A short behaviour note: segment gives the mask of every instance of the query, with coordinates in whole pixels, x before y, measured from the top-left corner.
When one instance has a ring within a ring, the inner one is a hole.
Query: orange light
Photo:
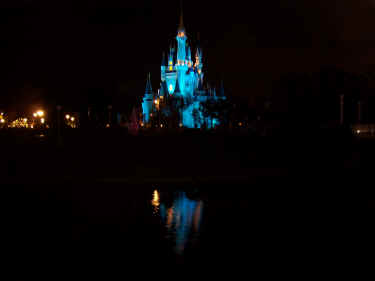
[[[160,207],[160,198],[159,194],[157,190],[155,190],[153,194],[153,198],[151,202],[152,204],[152,206],[154,206],[156,213],[158,210],[159,205]]]

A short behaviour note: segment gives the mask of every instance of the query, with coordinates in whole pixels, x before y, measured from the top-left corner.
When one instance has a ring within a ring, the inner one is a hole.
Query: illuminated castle
[[[214,127],[219,124],[219,120],[208,114],[204,107],[208,104],[212,105],[226,99],[224,93],[223,85],[216,94],[216,89],[205,86],[204,79],[202,50],[197,46],[194,57],[191,48],[188,43],[188,39],[183,22],[183,15],[182,11],[176,39],[177,43],[177,51],[175,46],[171,46],[167,58],[163,52],[161,68],[161,78],[160,87],[157,93],[153,93],[151,85],[150,76],[148,76],[145,94],[142,101],[143,122],[146,127],[158,116],[159,126],[169,126],[159,120],[165,120],[174,113],[177,113],[180,127],[193,128],[200,128],[204,126],[208,128]]]

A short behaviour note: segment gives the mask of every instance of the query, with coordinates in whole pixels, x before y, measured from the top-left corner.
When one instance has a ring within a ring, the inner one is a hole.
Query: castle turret
[[[163,51],[161,66],[161,80],[163,83],[166,79],[166,73],[167,63],[166,61],[165,54]]]
[[[143,122],[145,123],[149,123],[153,107],[153,95],[151,83],[150,75],[149,73],[146,85],[145,94],[143,100],[142,106],[143,114]]]
[[[203,73],[203,58],[202,51],[198,46],[197,48],[195,58],[195,67],[197,71],[198,75],[198,79],[203,83],[204,74]]]
[[[177,64],[180,65],[184,65],[186,60],[186,42],[187,38],[185,29],[183,21],[183,12],[181,7],[180,23],[178,29],[177,40],[178,44],[177,55]]]
[[[187,46],[187,63],[190,69],[191,66],[192,68],[192,61],[191,50],[190,46]]]
[[[170,48],[168,60],[168,70],[169,72],[174,71],[174,55],[175,49],[171,46]]]

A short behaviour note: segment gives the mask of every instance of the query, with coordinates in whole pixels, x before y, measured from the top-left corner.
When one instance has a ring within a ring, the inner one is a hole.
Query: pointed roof
[[[162,55],[162,60],[161,64],[162,66],[166,66],[167,65],[165,53],[164,51]]]
[[[148,79],[147,80],[145,94],[152,94],[152,88],[150,76],[150,72],[148,75]]]

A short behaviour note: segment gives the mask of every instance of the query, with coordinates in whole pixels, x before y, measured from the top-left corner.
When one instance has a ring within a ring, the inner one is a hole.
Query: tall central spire
[[[180,21],[178,31],[179,33],[184,32],[185,32],[185,29],[183,19],[183,4],[182,0],[180,2]]]

